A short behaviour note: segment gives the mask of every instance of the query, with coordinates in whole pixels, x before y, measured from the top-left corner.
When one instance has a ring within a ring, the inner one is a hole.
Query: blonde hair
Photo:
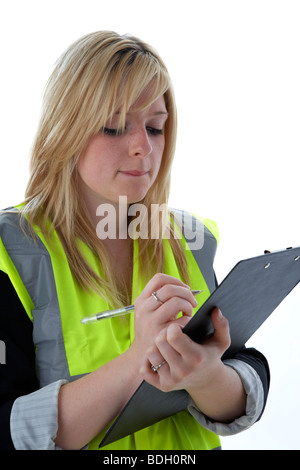
[[[102,31],[87,35],[72,44],[58,61],[45,89],[42,113],[31,156],[31,174],[25,195],[26,199],[23,212],[32,225],[37,224],[45,235],[50,239],[52,229],[56,230],[63,246],[71,269],[78,283],[85,289],[92,289],[110,299],[112,305],[118,305],[128,301],[125,296],[121,297],[117,293],[121,291],[118,278],[111,267],[109,259],[98,238],[95,229],[87,215],[87,211],[79,194],[76,168],[79,157],[91,137],[99,132],[112,117],[116,110],[120,110],[123,117],[145,88],[153,82],[155,86],[148,105],[164,94],[167,110],[169,115],[165,127],[165,148],[159,173],[155,182],[142,202],[148,208],[153,204],[163,204],[167,203],[169,193],[171,164],[175,148],[177,126],[175,101],[171,83],[167,69],[157,53],[148,45],[133,36],[122,36],[110,31]],[[151,271],[164,271],[164,254],[162,238],[151,240],[139,239],[142,275],[148,276]],[[87,244],[100,259],[104,274],[104,279],[100,279],[88,264],[79,247],[78,239]],[[187,272],[184,253],[178,240],[172,234],[170,240],[182,276],[187,280]],[[169,224],[169,217],[163,217],[167,224]],[[49,230],[49,219],[52,225]]]

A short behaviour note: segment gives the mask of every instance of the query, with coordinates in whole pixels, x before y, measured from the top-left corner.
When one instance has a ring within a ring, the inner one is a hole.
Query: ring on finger
[[[151,365],[151,369],[155,372],[157,372],[159,368],[160,369],[166,362],[164,359],[161,363],[155,366],[153,365]]]
[[[151,295],[153,296],[156,301],[162,304],[163,304],[163,303],[157,295],[157,293],[155,290]]]

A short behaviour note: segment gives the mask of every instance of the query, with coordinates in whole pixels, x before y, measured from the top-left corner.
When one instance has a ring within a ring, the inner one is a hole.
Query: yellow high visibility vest
[[[36,241],[24,234],[19,225],[18,215],[8,212],[0,216],[0,269],[8,275],[29,317],[33,323],[33,339],[36,349],[36,364],[39,381],[41,387],[60,379],[73,380],[98,368],[126,351],[130,346],[134,338],[134,314],[110,319],[86,326],[79,321],[84,317],[109,308],[105,300],[94,293],[86,293],[78,285],[73,276],[57,234],[53,232],[54,247],[49,245],[37,227],[34,228],[38,237]],[[218,448],[220,444],[219,436],[205,429],[185,410],[104,447],[103,450],[193,450]],[[218,241],[218,231],[215,223],[207,219],[201,221],[197,219],[203,236],[203,246],[195,250],[190,249],[187,237],[181,240],[186,250],[191,289],[202,289],[202,294],[197,299],[199,304],[204,303],[215,286],[213,267],[213,261]],[[133,258],[132,303],[145,286],[139,275],[138,244],[135,239]],[[164,243],[165,257],[165,273],[181,279],[169,241],[165,239]],[[100,262],[86,245],[81,243],[82,252],[94,270],[101,276],[102,272]],[[89,449],[97,449],[106,432],[102,431],[89,445]],[[196,221],[195,217],[190,214],[184,213],[187,220]]]

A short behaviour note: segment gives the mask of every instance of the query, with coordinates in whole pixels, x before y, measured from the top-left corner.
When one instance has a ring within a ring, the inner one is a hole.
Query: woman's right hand
[[[130,348],[131,352],[135,354],[136,360],[142,361],[148,348],[153,345],[158,334],[169,325],[173,323],[179,324],[183,328],[188,322],[192,316],[193,308],[197,307],[197,302],[190,288],[180,280],[165,274],[159,273],[154,275],[134,302],[135,308],[135,338]],[[153,296],[153,292],[156,293],[157,299]],[[181,312],[182,316],[178,317]]]

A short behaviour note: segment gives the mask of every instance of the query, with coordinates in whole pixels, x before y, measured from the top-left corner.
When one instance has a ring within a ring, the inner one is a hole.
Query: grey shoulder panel
[[[37,369],[41,387],[61,378],[70,380],[63,338],[60,311],[50,254],[38,236],[34,240],[29,234],[29,230],[25,222],[25,230],[28,229],[28,236],[20,226],[20,220],[17,211],[13,214],[11,211],[0,215],[0,235],[7,252],[15,266],[25,287],[29,294],[35,307],[33,311],[33,341],[36,347],[36,355]]]
[[[213,263],[217,247],[217,240],[203,222],[188,212],[176,209],[171,209],[171,212],[174,213],[177,222],[178,222],[187,243],[204,277],[210,292],[214,291],[216,287],[216,280],[213,268]]]

